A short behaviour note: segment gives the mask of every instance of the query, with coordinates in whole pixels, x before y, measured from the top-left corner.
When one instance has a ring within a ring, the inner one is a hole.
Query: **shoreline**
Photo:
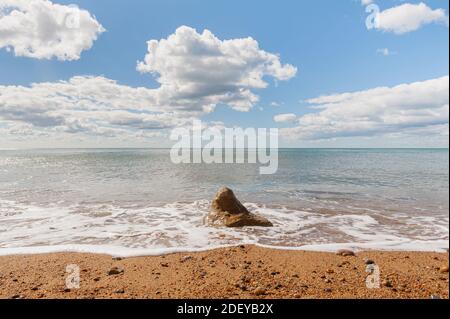
[[[177,247],[150,249],[146,248],[131,248],[119,246],[78,244],[62,245],[38,246],[11,248],[0,248],[0,257],[5,257],[17,255],[29,255],[60,254],[64,253],[83,254],[106,255],[113,257],[129,258],[140,257],[155,257],[180,253],[180,254],[199,253],[235,247],[242,245],[259,247],[263,249],[300,252],[333,253],[343,249],[347,249],[356,252],[368,252],[372,251],[385,252],[401,252],[424,253],[449,253],[449,240],[436,240],[431,242],[427,241],[412,241],[353,243],[335,243],[313,244],[307,244],[300,246],[279,246],[262,244],[250,242],[242,242],[233,244],[212,246],[199,248],[185,247]]]
[[[81,253],[55,253],[0,256],[0,299],[10,298],[41,299],[53,298],[86,299],[132,298],[143,299],[173,298],[178,299],[243,299],[307,299],[312,298],[331,299],[354,298],[397,298],[410,299],[449,298],[448,253],[434,252],[367,250],[356,252],[356,256],[340,256],[335,253],[301,250],[291,250],[268,248],[252,245],[242,245],[196,252],[181,252],[155,256],[119,258],[103,254]],[[370,289],[366,286],[367,268],[372,261],[380,268],[380,288]],[[79,268],[80,288],[67,288],[66,281],[71,272],[67,265],[75,265]]]

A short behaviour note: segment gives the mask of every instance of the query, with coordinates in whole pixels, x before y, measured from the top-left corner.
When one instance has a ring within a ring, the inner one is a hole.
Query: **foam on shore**
[[[0,255],[69,252],[96,253],[127,257],[135,256],[156,255],[180,252],[195,252],[244,244],[250,244],[271,248],[316,251],[334,251],[344,248],[360,250],[432,251],[441,252],[448,249],[448,218],[439,218],[423,216],[407,216],[400,214],[389,216],[382,215],[375,211],[351,214],[309,212],[290,209],[285,207],[268,207],[250,203],[245,204],[249,209],[270,219],[275,225],[271,228],[257,228],[229,229],[208,227],[202,222],[211,204],[207,201],[198,201],[191,203],[173,203],[158,207],[117,207],[111,204],[107,205],[73,206],[65,207],[59,204],[47,207],[19,204],[9,201],[0,201]]]

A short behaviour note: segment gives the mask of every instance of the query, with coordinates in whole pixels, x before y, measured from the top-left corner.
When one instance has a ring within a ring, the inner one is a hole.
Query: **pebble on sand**
[[[337,255],[346,257],[349,256],[355,256],[355,253],[353,251],[345,249],[341,249],[343,250],[338,250],[336,253]]]
[[[266,290],[264,288],[260,287],[259,287],[254,290],[254,294],[258,296],[264,295],[266,294]]]
[[[122,268],[118,267],[112,267],[108,272],[107,274],[110,275],[118,275],[123,273],[125,271]]]
[[[449,267],[447,266],[443,266],[440,268],[440,272],[443,273],[448,273],[449,271]]]
[[[364,259],[364,261],[366,265],[371,265],[376,263],[372,260],[370,259]]]

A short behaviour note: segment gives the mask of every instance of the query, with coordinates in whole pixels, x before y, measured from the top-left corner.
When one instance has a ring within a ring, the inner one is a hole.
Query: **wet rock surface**
[[[211,205],[211,210],[207,217],[207,223],[212,226],[239,227],[251,226],[260,227],[272,227],[273,225],[270,221],[262,216],[249,212],[245,206],[237,199],[233,191],[226,187],[222,187],[217,193]]]

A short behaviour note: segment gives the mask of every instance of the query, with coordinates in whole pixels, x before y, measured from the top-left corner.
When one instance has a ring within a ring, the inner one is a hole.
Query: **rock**
[[[112,267],[108,272],[107,274],[110,275],[118,275],[123,273],[125,271],[122,268],[118,267]]]
[[[207,223],[212,226],[241,227],[249,226],[272,227],[273,225],[270,221],[263,217],[249,212],[235,196],[231,189],[224,187],[218,191],[211,205],[211,210],[207,217]]]
[[[393,287],[392,283],[388,280],[384,280],[382,284],[382,285],[386,287],[391,288]]]
[[[14,295],[10,298],[13,299],[23,299],[25,298],[21,295]]]
[[[259,287],[254,290],[254,294],[257,296],[265,295],[266,294],[266,290],[263,288],[261,287]]]
[[[431,295],[430,299],[441,299],[441,297],[437,295]]]
[[[336,266],[338,266],[340,268],[346,265],[350,265],[351,264],[347,261],[344,261],[340,263]]]
[[[355,253],[353,251],[345,249],[341,249],[343,250],[338,250],[336,253],[336,255],[347,257],[348,256],[355,256]]]
[[[448,273],[449,271],[449,267],[447,266],[443,266],[438,270],[442,273]]]
[[[332,291],[332,289],[330,288],[325,288],[324,291],[328,293],[331,293]]]
[[[364,261],[366,265],[371,265],[376,263],[372,260],[370,259],[364,259]]]
[[[250,283],[251,279],[251,278],[248,277],[244,275],[245,276],[241,276],[240,279],[242,282],[246,283]]]
[[[112,260],[116,261],[120,261],[124,259],[121,257],[113,257]]]
[[[166,268],[170,266],[169,265],[168,263],[160,263],[161,266]]]
[[[125,290],[123,289],[119,289],[113,292],[119,294],[124,294],[125,292]]]

